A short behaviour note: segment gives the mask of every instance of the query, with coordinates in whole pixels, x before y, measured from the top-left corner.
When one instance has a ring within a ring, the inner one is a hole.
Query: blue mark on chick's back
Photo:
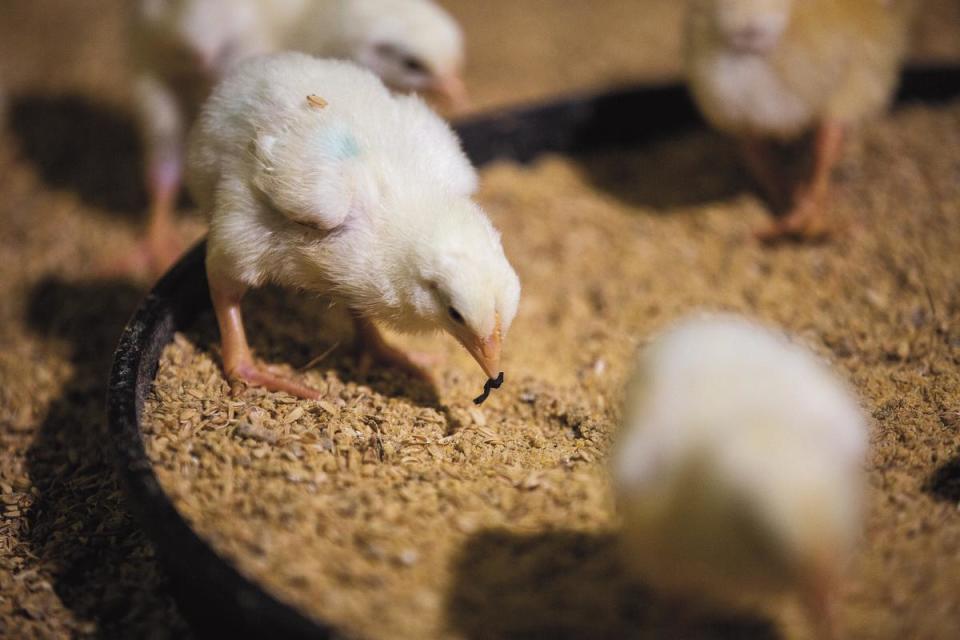
[[[330,158],[336,160],[344,160],[356,157],[360,155],[360,147],[354,135],[345,127],[341,125],[334,125],[327,128],[321,133],[319,142],[323,147]]]

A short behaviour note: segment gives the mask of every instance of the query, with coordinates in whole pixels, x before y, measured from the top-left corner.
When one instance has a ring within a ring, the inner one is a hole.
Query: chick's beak
[[[469,106],[469,100],[465,85],[460,76],[456,72],[451,74],[437,78],[431,87],[432,92],[441,98],[453,110],[461,110]]]
[[[496,378],[500,371],[500,363],[502,339],[502,333],[499,315],[497,315],[494,331],[488,336],[484,338],[468,332],[459,333],[455,335],[457,339],[479,364],[489,378]]]

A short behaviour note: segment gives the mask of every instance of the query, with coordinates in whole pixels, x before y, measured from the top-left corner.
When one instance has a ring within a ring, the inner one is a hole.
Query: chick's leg
[[[838,594],[838,582],[830,570],[824,570],[817,573],[807,585],[801,595],[815,637],[821,640],[834,640],[837,636],[836,622],[834,608],[834,601]]]
[[[361,349],[360,370],[367,371],[374,363],[390,367],[395,367],[405,371],[420,379],[432,384],[434,381],[432,375],[424,368],[436,363],[436,358],[426,354],[405,352],[389,344],[383,337],[379,329],[368,319],[354,314],[353,320],[359,348]]]
[[[797,188],[791,210],[767,232],[761,235],[762,239],[775,240],[786,237],[801,239],[818,239],[828,235],[828,229],[824,220],[831,184],[832,172],[841,155],[844,137],[844,128],[840,123],[828,121],[821,124],[814,137],[813,162],[809,180]]]
[[[319,399],[322,395],[316,390],[284,378],[256,365],[246,337],[242,319],[241,300],[245,292],[245,287],[221,278],[211,275],[209,279],[211,296],[220,331],[224,372],[230,381],[242,381],[250,385],[262,387],[270,391],[281,392],[307,399]]]
[[[778,167],[778,160],[771,145],[768,141],[756,138],[745,138],[740,141],[740,151],[746,168],[767,199],[774,208],[781,208],[785,203],[788,192],[788,186],[783,174]]]
[[[179,152],[175,153],[154,154],[149,160],[148,177],[148,190],[150,201],[145,241],[145,247],[148,259],[148,267],[153,275],[159,275],[166,271],[183,252],[183,241],[176,229],[174,218],[176,202],[181,187],[182,161]]]
[[[147,271],[154,277],[161,274],[182,254],[183,244],[174,224],[174,212],[182,181],[184,118],[180,101],[172,88],[162,80],[149,73],[140,73],[134,85],[135,104],[146,153],[146,182],[149,205],[147,225],[142,239],[124,263],[127,271]]]

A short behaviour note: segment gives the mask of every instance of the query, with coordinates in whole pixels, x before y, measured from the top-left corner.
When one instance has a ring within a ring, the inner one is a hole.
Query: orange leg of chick
[[[150,271],[155,276],[162,274],[179,258],[183,251],[183,242],[176,229],[174,222],[176,202],[180,190],[182,169],[181,159],[162,159],[153,163],[148,175],[148,190],[151,200],[144,246]]]
[[[389,367],[396,367],[430,384],[434,383],[433,377],[426,367],[436,363],[437,358],[428,354],[423,354],[415,352],[408,353],[389,344],[383,337],[380,331],[373,322],[366,318],[355,315],[353,319],[359,348],[361,352],[360,363],[360,370],[364,372],[368,371],[374,363]]]
[[[175,203],[178,190],[170,190],[155,195],[149,214],[145,243],[148,259],[148,266],[152,275],[158,276],[165,272],[182,254],[184,248],[182,239],[175,227],[174,220]]]
[[[807,585],[801,595],[814,635],[818,640],[835,640],[837,636],[837,627],[834,606],[834,602],[839,593],[838,582],[832,571],[828,569],[819,572]]]
[[[747,169],[768,200],[774,208],[782,207],[786,202],[789,190],[787,182],[781,171],[778,170],[778,160],[769,142],[761,139],[749,138],[740,141],[740,151]]]
[[[145,233],[130,252],[119,260],[109,265],[105,270],[110,275],[145,274],[152,278],[156,278],[163,274],[179,257],[183,251],[183,242],[176,229],[174,222],[175,207],[181,184],[181,173],[180,160],[168,159],[164,160],[153,159],[147,178],[148,194],[150,205]]]
[[[824,238],[829,233],[824,219],[826,206],[830,191],[832,172],[841,155],[845,130],[841,124],[827,121],[821,124],[815,135],[813,165],[809,180],[797,188],[791,210],[771,227],[757,235],[764,240],[772,241],[788,238],[807,240]]]
[[[241,301],[246,289],[234,283],[210,276],[210,292],[221,335],[223,367],[227,378],[232,381],[242,381],[250,385],[262,387],[270,391],[283,392],[305,399],[318,399],[322,396],[319,391],[287,379],[255,364],[246,336],[242,320]]]

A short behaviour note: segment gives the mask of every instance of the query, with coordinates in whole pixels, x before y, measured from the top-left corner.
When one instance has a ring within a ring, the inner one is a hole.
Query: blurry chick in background
[[[828,209],[831,174],[840,156],[845,135],[860,122],[885,110],[894,92],[907,46],[910,19],[916,0],[690,0],[685,31],[685,68],[692,94],[707,120],[718,129],[738,139],[748,168],[773,205],[785,209],[785,214],[768,229],[758,234],[763,239],[821,237],[829,230],[824,217]],[[774,153],[776,143],[793,142],[812,132],[812,159],[805,178],[794,183],[786,179]]]
[[[833,636],[832,608],[845,565],[855,544],[861,520],[862,465],[867,441],[865,422],[854,395],[829,370],[808,352],[764,328],[729,315],[683,321],[647,347],[627,391],[624,428],[614,460],[613,479],[623,520],[623,541],[628,563],[654,586],[706,596],[722,603],[740,604],[783,594],[798,593],[821,639]]]
[[[184,141],[189,126],[214,83],[235,63],[253,55],[288,49],[299,50],[321,56],[348,58],[373,70],[394,90],[432,92],[457,107],[466,99],[460,75],[463,59],[463,38],[458,26],[448,14],[429,0],[138,0],[132,13],[131,32],[134,62],[134,103],[146,153],[146,179],[150,204],[146,238],[123,269],[161,274],[179,254],[183,245],[173,225],[173,213],[182,182]]]
[[[380,321],[403,331],[445,331],[461,343],[491,379],[498,376],[502,343],[517,312],[521,284],[503,252],[499,234],[472,198],[478,178],[452,130],[416,96],[392,96],[373,73],[346,62],[318,59],[293,52],[252,59],[236,66],[210,97],[190,137],[188,176],[191,192],[210,219],[206,264],[211,295],[221,334],[223,364],[227,378],[307,398],[319,398],[317,391],[281,377],[254,362],[243,327],[240,304],[247,289],[271,283],[333,298],[349,308],[366,351],[381,363],[423,373],[410,357],[385,343],[372,321]]]
[[[351,60],[373,71],[390,88],[400,91],[415,91],[436,96],[453,108],[463,107],[467,100],[465,88],[461,77],[464,54],[464,42],[462,32],[454,19],[431,0],[299,0],[307,6],[301,18],[286,35],[284,48],[324,56]]]

